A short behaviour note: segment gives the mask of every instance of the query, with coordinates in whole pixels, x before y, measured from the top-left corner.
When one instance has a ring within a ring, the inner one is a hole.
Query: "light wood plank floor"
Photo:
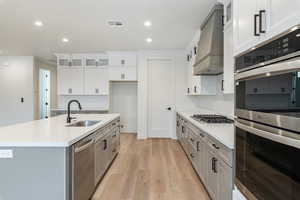
[[[166,139],[157,139],[137,140],[135,134],[121,134],[121,148],[118,156],[98,187],[92,199],[93,200],[208,200],[209,198],[204,188],[179,144],[176,140]]]

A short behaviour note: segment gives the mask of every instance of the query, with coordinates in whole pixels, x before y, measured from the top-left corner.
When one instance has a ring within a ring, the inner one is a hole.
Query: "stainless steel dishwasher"
[[[94,149],[95,147],[94,134],[90,136],[73,145],[72,151],[73,159],[73,186],[72,190],[73,196],[73,200],[86,200],[90,199],[93,194],[95,186],[95,154]]]

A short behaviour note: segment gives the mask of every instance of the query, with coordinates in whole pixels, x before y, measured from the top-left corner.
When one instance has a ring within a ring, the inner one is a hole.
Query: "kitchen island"
[[[119,126],[120,118],[120,114],[83,114],[72,116],[77,118],[70,125],[66,124],[66,115],[62,115],[44,120],[39,120],[0,128],[0,200],[17,200],[21,199],[40,200],[88,200],[99,182],[119,151],[120,141],[120,131]],[[95,123],[94,125],[85,123],[79,122],[91,122]]]

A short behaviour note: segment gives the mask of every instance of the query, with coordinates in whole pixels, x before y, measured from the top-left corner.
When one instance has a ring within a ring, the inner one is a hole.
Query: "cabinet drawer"
[[[219,142],[214,139],[210,137],[207,138],[207,143],[212,150],[217,153],[218,156],[225,162],[230,166],[232,167],[233,165],[233,151],[230,149],[229,149]]]

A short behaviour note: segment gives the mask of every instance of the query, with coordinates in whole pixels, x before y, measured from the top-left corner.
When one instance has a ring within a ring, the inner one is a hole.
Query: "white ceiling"
[[[109,50],[163,49],[178,48],[184,48],[209,12],[209,8],[214,4],[215,0],[0,0],[0,53],[2,50],[2,55],[32,55],[42,57],[48,59],[52,57],[54,53],[78,53],[99,52]],[[121,20],[125,25],[121,28],[112,28],[107,26],[107,20]],[[151,20],[152,24],[152,28],[145,28],[143,24],[145,20]],[[40,20],[44,23],[44,27],[37,27],[33,25],[36,20]],[[60,41],[64,37],[70,38],[70,42],[65,44]],[[151,37],[153,41],[150,45],[144,41],[147,37]]]

